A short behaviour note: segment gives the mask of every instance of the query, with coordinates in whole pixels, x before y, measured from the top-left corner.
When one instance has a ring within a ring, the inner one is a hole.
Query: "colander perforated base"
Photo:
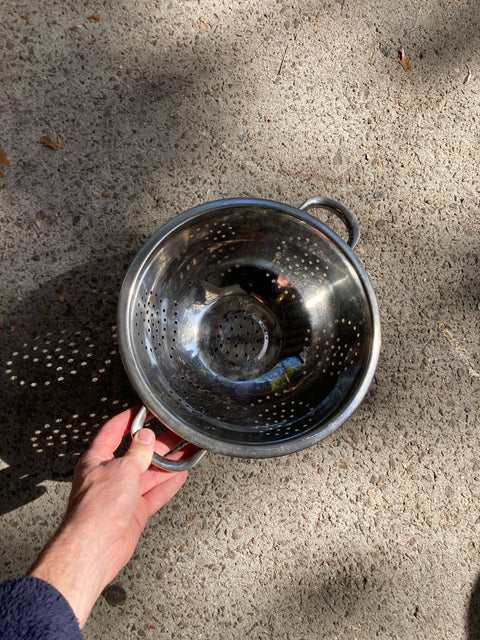
[[[199,357],[211,371],[223,377],[237,381],[243,381],[263,375],[279,360],[282,346],[282,334],[278,320],[265,304],[248,295],[230,295],[220,299],[209,308],[200,321]]]

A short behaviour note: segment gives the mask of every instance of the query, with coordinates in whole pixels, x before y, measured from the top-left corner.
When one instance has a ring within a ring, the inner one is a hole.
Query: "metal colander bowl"
[[[375,295],[367,275],[352,251],[359,236],[358,224],[350,212],[337,202],[317,196],[298,208],[261,199],[231,199],[205,204],[183,213],[160,229],[141,249],[127,272],[120,296],[118,318],[120,348],[127,374],[143,403],[163,424],[189,442],[202,448],[228,455],[259,458],[287,454],[309,446],[336,430],[352,413],[366,394],[376,369],[380,345],[380,321]],[[350,246],[305,210],[315,206],[327,208],[342,218],[350,230]]]

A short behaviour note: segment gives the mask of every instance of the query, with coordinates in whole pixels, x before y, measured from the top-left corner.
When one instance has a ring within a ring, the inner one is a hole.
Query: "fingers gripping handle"
[[[300,209],[305,211],[312,207],[320,207],[334,212],[343,222],[349,231],[349,238],[348,243],[352,250],[354,249],[360,237],[360,228],[358,222],[352,213],[342,204],[330,198],[321,196],[314,196],[309,199],[300,206]]]
[[[189,470],[199,462],[206,452],[205,450],[200,450],[189,458],[180,460],[174,460],[166,458],[155,453],[153,454],[152,465],[156,466],[164,470],[175,472]],[[143,428],[147,414],[147,409],[143,406],[138,412],[132,423],[131,430],[131,436],[133,437],[137,431]],[[167,455],[174,453],[189,443],[186,441],[182,441],[173,449]]]

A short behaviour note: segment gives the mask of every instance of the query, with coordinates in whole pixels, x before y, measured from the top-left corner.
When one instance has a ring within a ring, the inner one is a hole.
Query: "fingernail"
[[[152,430],[143,428],[136,433],[134,437],[136,442],[141,444],[148,445],[153,442],[155,436]]]

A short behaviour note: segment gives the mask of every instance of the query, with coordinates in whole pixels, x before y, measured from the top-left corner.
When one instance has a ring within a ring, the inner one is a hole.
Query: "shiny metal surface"
[[[168,471],[177,472],[189,470],[199,462],[205,454],[206,450],[199,450],[190,457],[177,460],[166,457],[181,449],[189,443],[183,440],[167,454],[167,456],[161,456],[156,453],[153,454],[152,465]],[[136,432],[143,428],[147,415],[147,410],[145,407],[141,407],[132,421],[131,432],[132,439]]]
[[[300,207],[300,210],[307,211],[311,208],[317,207],[332,211],[343,221],[349,233],[348,243],[351,249],[354,249],[360,238],[360,228],[358,222],[351,212],[342,204],[326,197],[320,196],[313,196],[303,203]]]
[[[368,277],[349,247],[327,227],[302,210],[272,201],[249,199],[233,199],[208,203],[180,215],[157,232],[136,256],[127,274],[120,296],[118,314],[120,348],[127,374],[144,404],[170,429],[197,446],[228,455],[262,457],[281,455],[307,447],[332,432],[350,416],[368,391],[377,363],[380,345],[380,323],[376,299]],[[339,202],[319,198],[312,205],[338,210]]]

